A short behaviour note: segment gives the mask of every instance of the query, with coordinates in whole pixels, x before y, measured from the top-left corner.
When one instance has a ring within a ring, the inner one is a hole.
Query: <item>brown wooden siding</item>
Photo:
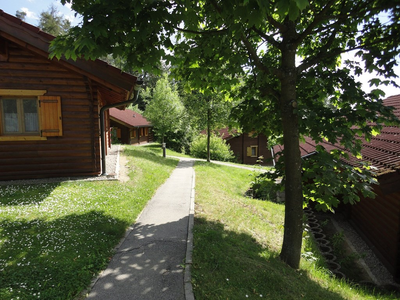
[[[113,120],[110,120],[110,127],[118,128],[120,135],[118,138],[120,143],[125,144],[132,144],[130,145],[139,144],[144,144],[149,143],[153,141],[153,134],[152,129],[151,127],[147,127],[148,133],[148,135],[142,136],[141,134],[141,130],[143,127],[142,128],[134,127],[135,128],[128,127],[123,124],[120,123]],[[134,137],[132,137],[133,132],[135,132]]]
[[[68,176],[98,175],[100,171],[100,159],[98,105],[96,89],[84,76],[70,71],[57,64],[30,52],[10,42],[9,47],[9,62],[0,62],[0,88],[4,89],[47,90],[46,96],[61,96],[62,122],[63,137],[47,137],[47,140],[39,141],[0,141],[0,180]]]
[[[271,154],[270,148],[268,146],[267,140],[266,136],[261,134],[256,137],[252,137],[245,133],[241,135],[230,139],[225,142],[230,145],[231,149],[234,153],[235,156],[240,163],[252,165],[259,164],[257,161],[260,156],[264,157],[262,165],[272,165]],[[257,146],[258,150],[258,157],[247,156],[247,148],[252,146]]]
[[[376,195],[375,199],[362,199],[358,204],[351,206],[351,220],[355,226],[367,239],[372,245],[375,252],[393,275],[398,278],[400,277],[400,272],[399,268],[400,234],[400,193],[393,193],[385,195],[382,191],[380,186],[375,186],[374,189]]]

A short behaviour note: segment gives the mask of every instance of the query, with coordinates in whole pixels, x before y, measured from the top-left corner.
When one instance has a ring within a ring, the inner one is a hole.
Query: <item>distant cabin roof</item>
[[[227,127],[221,129],[215,130],[212,131],[223,139],[225,140],[229,140],[234,137],[238,136],[237,131],[236,129],[230,129]],[[201,133],[202,134],[206,134],[207,132],[206,130],[202,130]]]
[[[368,162],[374,167],[377,175],[382,175],[400,170],[400,128],[392,126],[384,126],[379,135],[372,137],[370,142],[363,140],[362,150],[361,151],[362,159],[360,160],[352,157],[348,160],[343,161],[350,165],[355,166],[361,161]],[[316,148],[316,143],[311,138],[306,137],[304,142],[300,144],[301,157],[305,157],[314,153]],[[394,113],[400,120],[400,95],[395,95],[384,100],[384,106],[392,106],[395,108]],[[348,152],[342,145],[330,143],[324,140],[324,141],[320,143],[328,152],[334,149],[340,149]],[[283,150],[283,145],[278,145],[273,147],[274,152],[277,153]]]
[[[134,111],[128,109],[122,110],[115,108],[110,108],[109,113],[110,111],[110,118],[129,127],[150,127],[152,126],[150,122],[140,114]]]
[[[100,84],[100,91],[107,104],[112,104],[128,100],[132,95],[137,79],[136,77],[127,73],[123,72],[119,69],[112,66],[101,60],[91,60],[77,59],[76,61],[63,59],[58,60],[54,57],[52,61],[59,64],[63,67],[79,73]],[[50,43],[55,37],[42,31],[38,28],[23,21],[16,17],[6,13],[0,9],[0,37],[16,44],[46,58],[49,56],[49,47]]]

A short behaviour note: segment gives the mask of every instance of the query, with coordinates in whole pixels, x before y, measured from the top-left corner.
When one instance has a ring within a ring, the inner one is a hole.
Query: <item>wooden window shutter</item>
[[[61,98],[58,96],[39,96],[39,110],[40,120],[41,136],[45,137],[54,136],[62,136],[62,125],[61,102]]]
[[[250,156],[251,157],[252,152],[252,148],[251,147],[247,147],[247,156]]]
[[[252,149],[252,157],[257,157],[258,155],[258,146],[253,146]]]

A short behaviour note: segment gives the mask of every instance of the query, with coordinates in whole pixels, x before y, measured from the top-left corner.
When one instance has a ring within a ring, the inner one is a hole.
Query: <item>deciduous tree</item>
[[[23,21],[25,21],[25,19],[27,15],[27,13],[21,10],[22,11],[18,10],[17,9],[15,16]]]
[[[284,239],[280,257],[292,267],[299,268],[302,239],[303,194],[302,189],[302,162],[299,149],[299,140],[306,134],[318,142],[324,138],[342,144],[357,156],[361,145],[353,136],[360,133],[367,139],[374,133],[369,121],[378,126],[391,116],[390,109],[383,107],[381,100],[382,92],[377,89],[368,94],[364,93],[352,74],[351,69],[357,74],[374,71],[386,78],[389,84],[395,75],[393,71],[399,53],[400,7],[396,1],[386,0],[259,0],[150,1],[128,0],[112,1],[62,0],[73,4],[72,8],[83,16],[81,27],[74,27],[68,35],[57,39],[52,45],[53,56],[73,58],[83,55],[88,59],[111,53],[122,56],[139,68],[152,69],[161,58],[188,71],[187,79],[202,87],[204,79],[209,79],[208,86],[232,92],[231,87],[237,84],[239,75],[245,76],[246,82],[239,93],[243,99],[240,116],[244,124],[272,136],[282,137],[284,152],[281,157],[286,195],[285,209]],[[354,61],[340,61],[341,54],[355,49],[364,63],[358,64]],[[380,18],[380,13],[386,13],[386,22]],[[371,84],[380,84],[379,79],[374,79]]]
[[[143,97],[147,103],[144,115],[152,124],[156,133],[161,139],[163,144],[166,133],[176,131],[180,128],[181,120],[181,116],[183,112],[183,106],[179,97],[179,95],[175,87],[170,84],[167,74],[164,74],[162,78],[159,79],[153,89],[147,89],[142,92]]]
[[[192,91],[183,94],[182,101],[186,109],[186,111],[193,125],[199,131],[206,129],[207,139],[207,160],[209,163],[211,159],[210,152],[210,147],[211,135],[214,130],[226,127],[229,123],[229,118],[232,107],[232,102],[227,100],[220,94],[212,92],[209,92],[205,94],[197,91]]]
[[[63,16],[59,15],[59,11],[57,9],[54,5],[51,5],[48,11],[44,11],[40,14],[40,18],[38,27],[42,30],[52,35],[57,36],[59,35],[67,32],[71,26],[71,24],[69,20],[64,18]]]

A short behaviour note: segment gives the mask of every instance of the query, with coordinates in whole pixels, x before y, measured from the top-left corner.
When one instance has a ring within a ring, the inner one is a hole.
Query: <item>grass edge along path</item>
[[[395,295],[381,295],[377,292],[365,289],[341,279],[331,278],[329,270],[324,267],[324,263],[315,247],[311,238],[305,233],[303,255],[300,270],[295,270],[290,268],[278,258],[283,236],[284,205],[275,203],[243,197],[251,181],[251,172],[245,170],[201,162],[195,162],[196,180],[195,199],[194,248],[193,253],[192,282],[196,300],[216,299],[308,299],[312,300],[319,299],[396,299]]]
[[[124,154],[127,158],[130,178],[129,182],[107,181],[83,182],[82,181],[32,185],[12,185],[0,187],[0,299],[73,299],[85,289],[96,275],[106,267],[112,255],[112,251],[124,235],[126,230],[135,220],[160,185],[166,180],[177,165],[177,159],[165,159],[153,152],[158,145],[150,145],[141,147],[125,146]]]

